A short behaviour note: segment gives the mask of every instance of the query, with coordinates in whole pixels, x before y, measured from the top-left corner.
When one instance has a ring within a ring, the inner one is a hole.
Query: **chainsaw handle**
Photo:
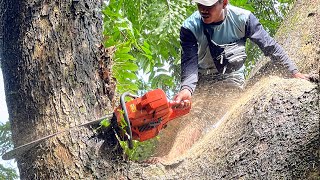
[[[169,108],[171,109],[171,113],[169,117],[169,121],[179,117],[185,115],[189,113],[191,109],[191,101],[189,100],[184,100],[183,103],[187,103],[187,105],[182,108],[178,107],[181,105],[181,102],[174,101],[170,101],[169,104]]]
[[[175,101],[170,101],[169,103],[169,107],[173,109],[186,109],[191,107],[191,101],[189,100],[183,100],[179,102]],[[182,108],[180,108],[178,107],[182,105],[183,104],[181,103],[186,104],[186,106]]]
[[[133,149],[132,133],[131,126],[128,115],[128,112],[126,106],[125,97],[128,96],[134,98],[135,98],[139,97],[128,92],[126,92],[121,95],[120,100],[121,107],[124,113],[124,119],[127,125],[126,127],[126,131],[128,134],[129,135],[128,140],[128,147],[131,149]]]

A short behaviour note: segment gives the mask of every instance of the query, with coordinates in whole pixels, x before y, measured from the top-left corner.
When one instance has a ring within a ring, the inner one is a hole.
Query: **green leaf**
[[[158,74],[160,72],[168,72],[168,70],[162,68],[158,68],[157,70]]]
[[[121,76],[125,77],[125,79],[133,80],[137,80],[138,78],[136,74],[128,71],[123,71],[121,75]]]
[[[125,70],[134,71],[138,71],[139,69],[138,65],[129,61],[125,61],[127,62],[124,62],[120,64],[121,68],[123,68]]]
[[[153,56],[152,58],[152,55],[144,54],[142,54],[150,60],[152,60]]]
[[[116,53],[114,54],[128,54],[130,52],[131,48],[130,46],[128,47],[124,46],[126,47],[118,47]]]
[[[144,42],[144,46],[141,46],[140,46],[142,50],[143,50],[146,55],[151,55],[152,53],[150,49],[149,50],[150,46],[149,45],[145,46],[146,44],[148,43]]]
[[[105,119],[101,121],[100,124],[102,126],[106,128],[110,126],[111,124],[110,120],[109,119]]]
[[[135,60],[137,59],[132,56],[133,55],[127,54],[115,54],[115,61],[120,61],[131,60]]]

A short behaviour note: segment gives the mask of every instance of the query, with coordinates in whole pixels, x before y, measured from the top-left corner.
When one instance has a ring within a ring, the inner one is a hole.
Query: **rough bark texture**
[[[59,1],[25,0],[6,0],[1,2],[4,14],[2,23],[3,45],[3,57],[1,63],[4,76],[6,96],[12,131],[14,146],[18,146],[47,135],[97,118],[113,110],[111,103],[113,98],[114,84],[110,76],[111,60],[107,51],[100,46],[102,37],[102,18],[101,13],[102,1],[77,1],[69,0]],[[112,161],[106,160],[110,157],[105,154],[100,154],[104,146],[104,141],[92,137],[94,132],[88,128],[82,128],[76,131],[58,136],[40,144],[17,159],[21,179],[96,179],[109,175],[109,171],[114,171]],[[109,155],[113,151],[109,150]]]

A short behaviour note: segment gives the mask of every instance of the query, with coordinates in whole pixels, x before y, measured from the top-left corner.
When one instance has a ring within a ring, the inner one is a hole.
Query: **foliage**
[[[9,150],[13,148],[13,144],[11,140],[11,133],[9,121],[8,121],[4,124],[0,123],[0,148],[1,154],[3,154]],[[8,167],[6,167],[1,164],[0,165],[0,179],[9,179],[7,180],[13,179],[17,179],[18,177],[17,173],[14,168]]]
[[[0,179],[13,180],[18,178],[18,176],[15,170],[16,169],[14,169],[10,167],[4,167],[1,163],[0,166]]]
[[[146,141],[141,142],[133,140],[133,149],[129,149],[129,148],[126,141],[119,141],[122,148],[123,148],[124,152],[128,157],[131,160],[137,161],[141,161],[145,160],[153,155],[155,148],[156,145],[159,139],[158,135],[156,138],[150,139]]]
[[[174,79],[178,74],[180,56],[179,49],[180,45],[178,39],[180,26],[186,16],[195,10],[195,6],[191,6],[190,1],[176,0],[171,1],[167,0],[154,1],[148,0],[140,0],[136,1],[126,0],[110,0],[103,10],[104,17],[104,34],[106,38],[105,47],[115,46],[116,50],[114,57],[113,75],[117,80],[117,90],[121,93],[125,91],[132,90],[136,91],[141,88],[145,90],[152,89],[159,87],[165,90],[175,87]]]
[[[12,149],[13,145],[12,141],[11,140],[11,131],[9,122],[8,120],[5,124],[1,123],[0,124],[0,153],[3,154],[9,150]]]

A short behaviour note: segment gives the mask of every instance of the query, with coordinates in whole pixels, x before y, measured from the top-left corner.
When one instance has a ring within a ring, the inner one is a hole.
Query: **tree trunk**
[[[97,118],[113,110],[112,103],[114,89],[111,77],[105,76],[110,73],[111,61],[108,52],[100,46],[102,38],[102,18],[101,13],[102,1],[77,1],[73,0],[63,1],[15,0],[6,0],[1,2],[4,15],[2,20],[3,44],[3,54],[2,67],[4,76],[6,96],[12,131],[13,142],[15,147],[39,138]],[[113,165],[110,161],[106,161],[110,156],[101,153],[103,140],[92,138],[93,130],[84,127],[70,133],[66,133],[46,141],[17,158],[17,162],[21,179],[96,179],[109,175]]]

